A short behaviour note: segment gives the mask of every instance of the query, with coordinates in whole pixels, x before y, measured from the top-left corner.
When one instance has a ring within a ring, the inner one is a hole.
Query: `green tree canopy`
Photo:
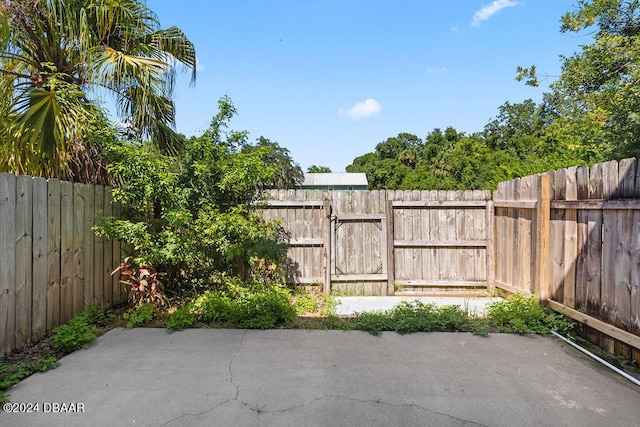
[[[558,79],[552,84],[550,93],[545,94],[545,104],[554,115],[552,129],[556,139],[566,141],[593,161],[609,158],[620,158],[640,155],[640,2],[636,0],[580,0],[575,10],[567,13],[562,17],[561,32],[587,32],[593,36],[593,42],[582,46],[580,51],[570,56],[561,56],[562,72]],[[526,69],[519,66],[517,80],[526,80],[527,84],[537,85],[536,67]]]
[[[329,167],[316,165],[315,164],[307,168],[307,173],[330,173],[332,172],[330,168]]]
[[[97,100],[99,94],[105,91],[114,97],[121,120],[126,124],[129,133],[137,137],[149,138],[164,151],[180,146],[181,138],[173,130],[175,113],[171,95],[176,71],[174,64],[179,63],[192,71],[192,80],[196,75],[195,47],[177,27],[161,28],[157,17],[141,0],[5,0],[0,3],[0,118],[0,169],[7,171],[73,179],[69,162],[81,150],[86,150],[93,132],[105,124],[104,113]]]
[[[304,180],[304,175],[301,168],[292,158],[288,149],[281,146],[276,142],[262,136],[258,138],[256,145],[245,145],[242,152],[254,152],[258,150],[262,152],[262,159],[265,165],[273,170],[273,177],[263,182],[263,188],[277,189],[292,189],[297,187]]]

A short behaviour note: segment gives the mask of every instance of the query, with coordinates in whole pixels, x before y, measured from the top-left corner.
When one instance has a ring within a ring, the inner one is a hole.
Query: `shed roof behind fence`
[[[304,175],[305,178],[302,187],[313,186],[368,186],[367,178],[365,173],[308,173]]]

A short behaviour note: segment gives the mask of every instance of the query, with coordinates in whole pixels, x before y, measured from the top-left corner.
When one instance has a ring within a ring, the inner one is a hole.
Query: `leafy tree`
[[[273,178],[263,183],[264,188],[292,189],[298,186],[303,181],[304,177],[302,170],[298,164],[294,162],[288,149],[282,147],[277,143],[262,136],[259,137],[255,146],[247,145],[243,147],[243,152],[249,152],[259,150],[265,153],[262,159],[266,166],[273,169]]]
[[[195,80],[196,60],[194,46],[177,27],[162,29],[156,16],[141,0],[5,0],[0,3],[0,122],[0,170],[63,178],[74,178],[68,161],[82,162],[83,154],[101,146],[92,136],[105,115],[97,100],[99,94],[105,92],[113,96],[122,119],[126,122],[129,133],[136,137],[150,137],[156,145],[165,151],[179,146],[181,138],[172,130],[175,116],[171,94],[175,73],[174,63],[180,63],[192,71]]]
[[[316,165],[315,164],[307,168],[307,173],[330,173],[332,172],[330,168],[329,167]]]
[[[562,72],[557,81],[552,84],[551,93],[545,95],[545,101],[556,115],[552,128],[556,137],[566,139],[586,157],[595,161],[607,158],[619,158],[640,155],[640,88],[638,84],[640,80],[640,2],[636,0],[581,0],[574,11],[566,13],[562,19],[561,32],[593,31],[593,43],[581,47],[581,51],[567,57],[562,57]],[[526,69],[519,67],[517,79],[526,80],[528,84],[538,83],[535,68]]]
[[[219,112],[213,119],[209,128],[202,136],[189,138],[179,153],[172,155],[164,154],[152,144],[123,142],[111,145],[105,149],[111,171],[118,179],[119,185],[112,197],[122,206],[122,219],[108,218],[96,229],[100,235],[116,238],[133,246],[134,265],[151,264],[162,274],[169,285],[184,283],[212,283],[221,273],[237,275],[244,279],[248,276],[250,266],[259,260],[279,261],[286,251],[278,224],[261,219],[257,202],[264,182],[273,182],[277,170],[263,161],[273,154],[274,147],[270,145],[257,146],[246,151],[246,133],[227,130],[228,123],[236,112],[230,100],[225,97],[219,101]]]

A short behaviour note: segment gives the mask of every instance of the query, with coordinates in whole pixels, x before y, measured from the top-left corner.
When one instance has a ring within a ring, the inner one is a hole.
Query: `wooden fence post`
[[[548,299],[550,292],[549,270],[550,244],[550,190],[551,192],[550,177],[547,175],[539,175],[538,179],[536,221],[537,228],[536,247],[534,257],[534,261],[536,284],[540,301],[544,302]]]
[[[486,269],[487,288],[489,292],[493,292],[494,287],[495,269],[496,269],[494,248],[495,236],[495,215],[494,202],[488,199],[486,207],[486,214],[485,218],[486,224],[486,235],[485,237],[487,241],[486,254],[486,260],[487,264]]]
[[[331,221],[332,209],[331,200],[325,199],[323,202],[323,259],[324,281],[324,294],[329,295],[331,291],[331,250],[332,252],[331,243],[331,229],[332,225]]]
[[[385,212],[386,216],[386,223],[387,261],[387,287],[385,295],[395,295],[395,269],[394,246],[394,223],[393,200],[387,200]]]

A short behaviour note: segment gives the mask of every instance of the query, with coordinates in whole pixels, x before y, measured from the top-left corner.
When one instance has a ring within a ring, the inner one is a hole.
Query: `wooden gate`
[[[331,285],[341,283],[368,283],[371,288],[378,287],[382,294],[390,292],[386,288],[389,279],[388,270],[388,227],[387,214],[343,214],[332,216],[331,237]]]
[[[491,284],[493,268],[492,231],[493,208],[489,191],[383,191],[276,190],[269,193],[270,205],[264,212],[264,218],[280,219],[289,237],[289,249],[287,262],[288,282],[307,286],[316,285],[322,286],[325,293],[368,295],[411,295],[455,292],[484,291]]]

